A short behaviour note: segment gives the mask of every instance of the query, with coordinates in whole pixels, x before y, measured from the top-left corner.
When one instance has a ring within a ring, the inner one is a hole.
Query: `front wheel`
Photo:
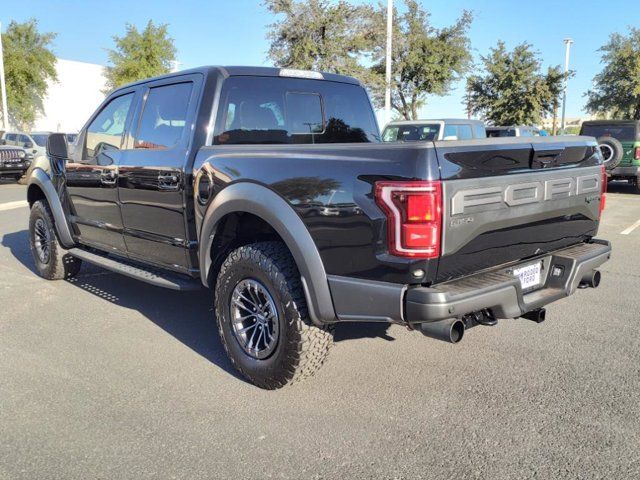
[[[40,200],[34,203],[31,209],[29,221],[29,234],[30,246],[36,269],[39,275],[46,279],[55,280],[74,277],[80,271],[81,261],[66,252],[59,243],[55,232],[53,216],[49,207],[45,201]]]
[[[241,247],[231,252],[224,262],[217,277],[215,292],[215,305],[216,319],[221,340],[227,354],[235,368],[252,383],[261,388],[275,389],[310,376],[324,363],[333,340],[333,326],[318,327],[310,321],[299,273],[291,255],[285,245],[279,242],[260,242]]]

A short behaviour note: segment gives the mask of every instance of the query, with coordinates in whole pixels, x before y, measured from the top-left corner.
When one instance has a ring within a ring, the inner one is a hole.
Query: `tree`
[[[8,110],[10,121],[21,129],[29,129],[33,124],[38,114],[43,112],[43,100],[47,93],[48,82],[57,80],[56,69],[56,59],[51,49],[51,45],[56,36],[56,33],[39,33],[36,19],[31,19],[24,23],[10,22],[3,36],[4,63],[7,94]]]
[[[429,13],[422,9],[416,0],[405,0],[406,12],[400,15],[394,10],[394,25],[392,43],[392,56],[391,107],[405,119],[417,119],[420,108],[424,106],[428,95],[444,95],[449,92],[454,82],[466,73],[471,61],[470,42],[467,35],[472,19],[472,14],[466,10],[452,26],[440,29],[434,28],[429,21]],[[376,13],[377,39],[373,55],[374,65],[372,70],[376,75],[376,82],[371,86],[375,103],[379,106],[384,104],[386,36],[386,8],[381,6]]]
[[[266,0],[264,3],[270,12],[284,17],[269,26],[270,32],[268,36],[271,42],[268,56],[275,65],[281,67],[320,71],[356,76],[362,79],[368,72],[359,62],[359,57],[365,52],[373,47],[372,8],[365,5],[352,5],[343,0],[335,2],[327,0]]]
[[[169,73],[176,56],[176,49],[172,38],[168,36],[167,24],[156,26],[150,19],[145,29],[141,32],[134,26],[126,23],[126,33],[123,37],[114,36],[113,39],[116,45],[114,50],[109,50],[108,54],[111,66],[106,67],[107,89],[111,90],[120,86],[143,79]]]
[[[623,119],[640,119],[640,29],[631,27],[627,36],[618,33],[610,34],[609,42],[599,49],[602,54],[601,61],[604,65],[603,70],[594,76],[594,88],[586,93],[588,100],[586,106],[587,112],[595,114],[608,114]]]
[[[541,70],[541,63],[536,52],[532,51],[530,44],[524,43],[516,46],[512,52],[507,51],[504,44],[501,40],[496,47],[491,49],[489,55],[480,58],[485,71],[484,75],[472,75],[467,80],[467,101],[471,112],[482,117],[495,125],[526,125],[539,123],[543,116],[553,112],[558,103],[566,76],[561,70],[559,66],[549,67],[545,75]]]

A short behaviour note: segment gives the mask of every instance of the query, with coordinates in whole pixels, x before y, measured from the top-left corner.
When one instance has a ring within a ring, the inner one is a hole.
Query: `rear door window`
[[[344,83],[291,78],[238,76],[227,79],[223,88],[221,107],[217,118],[214,144],[264,144],[366,142],[380,141],[377,126],[366,92],[361,86]]]
[[[182,137],[186,124],[189,102],[193,86],[191,82],[167,85],[150,88],[142,113],[135,138],[134,149],[168,149],[178,144]]]

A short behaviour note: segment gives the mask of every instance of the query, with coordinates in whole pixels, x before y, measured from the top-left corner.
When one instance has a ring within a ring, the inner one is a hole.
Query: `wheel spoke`
[[[256,322],[251,325],[243,328],[237,331],[237,334],[241,335],[246,333],[257,326],[259,324]]]
[[[245,353],[254,358],[263,359],[272,354],[278,342],[278,315],[274,300],[265,286],[257,280],[249,279],[244,279],[237,284],[231,296],[231,311],[232,331]],[[247,325],[248,321],[252,324]]]

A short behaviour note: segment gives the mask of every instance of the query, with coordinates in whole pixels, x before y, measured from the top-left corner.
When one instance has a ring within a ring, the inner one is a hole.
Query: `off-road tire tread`
[[[35,262],[37,255],[33,250],[34,248],[31,237],[33,226],[37,217],[42,216],[50,230],[50,234],[52,239],[50,247],[51,249],[51,259],[49,264],[44,272],[38,270],[42,277],[49,280],[57,280],[73,278],[79,273],[82,264],[81,260],[67,253],[64,248],[60,245],[54,225],[53,215],[47,202],[43,200],[38,200],[33,205],[30,212],[29,231],[29,242]]]
[[[268,241],[241,246],[230,253],[221,266],[216,282],[215,295],[215,313],[220,338],[225,351],[233,366],[252,383],[264,389],[275,389],[301,381],[313,375],[323,364],[333,343],[334,324],[321,327],[313,324],[309,317],[307,306],[298,269],[288,249],[282,242]],[[296,313],[294,318],[289,320],[288,328],[292,331],[285,346],[287,353],[273,378],[259,378],[247,371],[236,361],[231,353],[222,330],[223,304],[221,290],[230,269],[241,260],[250,261],[267,274],[283,298],[289,298],[293,303],[293,309]]]

